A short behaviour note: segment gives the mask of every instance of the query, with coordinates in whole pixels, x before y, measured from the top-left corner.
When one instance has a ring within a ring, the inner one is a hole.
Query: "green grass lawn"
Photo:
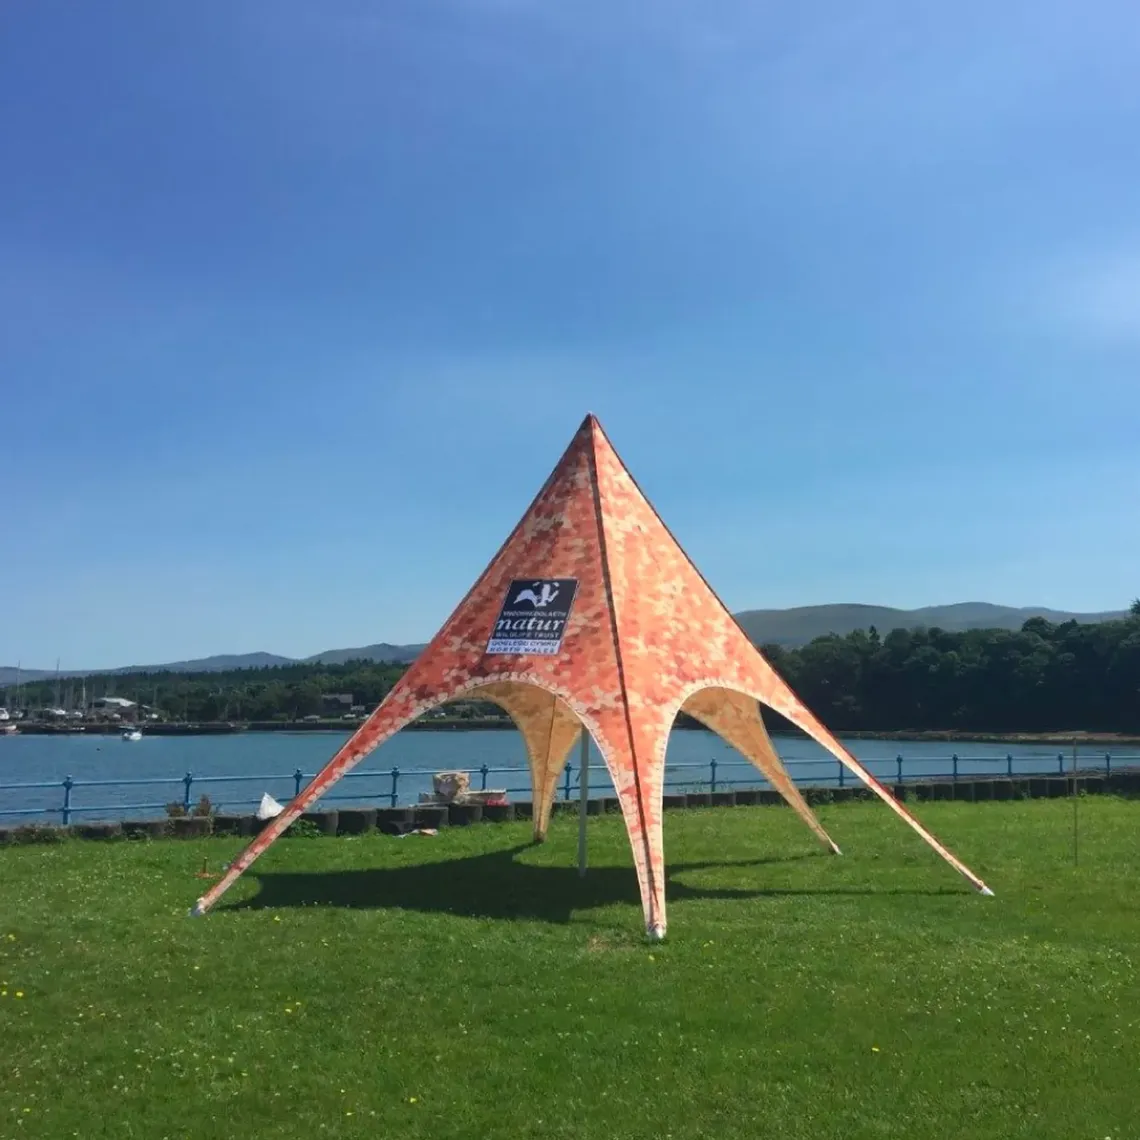
[[[923,805],[922,818],[997,891],[992,900],[977,895],[879,804],[852,804],[820,809],[845,856],[826,857],[790,811],[767,807],[680,812],[667,816],[669,940],[646,944],[627,841],[618,817],[591,818],[591,872],[580,882],[575,869],[576,821],[556,819],[547,845],[530,848],[525,824],[454,829],[435,838],[285,839],[274,846],[206,918],[188,919],[204,858],[215,872],[239,850],[239,840],[85,843],[0,848],[0,1137],[543,1137],[1007,1138],[1120,1140],[1140,1136],[1140,905],[1137,901],[1140,804],[1099,797],[1082,800],[1080,866],[1072,866],[1072,807],[1064,801]]]

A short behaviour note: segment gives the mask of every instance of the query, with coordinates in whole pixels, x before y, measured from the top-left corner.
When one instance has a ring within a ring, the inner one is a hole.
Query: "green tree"
[[[1071,620],[1056,626],[1041,618],[1029,619],[1020,630],[971,630],[959,633],[930,629],[855,632],[844,637],[829,635],[797,649],[766,645],[763,650],[773,666],[829,726],[837,730],[1061,731],[1065,730],[1140,732],[1140,601],[1136,599],[1128,620],[1085,625]],[[320,713],[322,693],[351,692],[355,703],[374,709],[404,673],[406,665],[353,660],[336,666],[309,663],[197,674],[160,673],[88,678],[88,698],[118,692],[153,705],[171,719],[271,721]],[[24,706],[35,710],[53,703],[54,677],[24,685]],[[468,699],[448,707],[448,715],[469,719],[505,715],[495,706]],[[788,727],[767,709],[764,715],[771,728]]]

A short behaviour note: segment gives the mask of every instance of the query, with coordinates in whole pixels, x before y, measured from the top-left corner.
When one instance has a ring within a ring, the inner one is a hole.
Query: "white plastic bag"
[[[285,810],[283,806],[267,793],[264,793],[256,814],[257,819],[264,821],[275,817]]]

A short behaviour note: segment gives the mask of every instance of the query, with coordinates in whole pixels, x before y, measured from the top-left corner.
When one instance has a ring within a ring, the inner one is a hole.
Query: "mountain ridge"
[[[1032,617],[1042,617],[1057,625],[1072,620],[1085,625],[1125,618],[1126,610],[1085,613],[1054,610],[1043,606],[1013,607],[983,602],[962,602],[906,610],[862,603],[846,603],[773,610],[748,610],[733,615],[756,644],[777,644],[791,649],[828,634],[845,635],[858,629],[868,629],[873,625],[883,636],[892,629],[939,628],[951,632],[988,628],[1017,629]]]
[[[940,628],[953,632],[984,628],[1017,629],[1028,619],[1039,616],[1056,624],[1071,620],[1084,624],[1126,618],[1126,610],[1085,613],[1052,610],[1046,607],[1010,607],[981,602],[965,602],[907,610],[861,603],[846,603],[778,609],[757,609],[738,612],[734,616],[755,645],[774,644],[793,649],[827,634],[844,635],[873,626],[883,635],[893,629]],[[144,672],[217,672],[234,669],[301,664],[340,664],[356,659],[405,663],[415,659],[427,643],[399,644],[381,642],[354,648],[331,649],[303,658],[292,658],[263,651],[241,654],[222,654],[167,663],[84,670],[60,670],[60,677],[119,675]],[[26,682],[54,677],[54,670],[22,669],[19,674]],[[0,686],[10,686],[16,682],[17,670],[15,666],[0,666]]]

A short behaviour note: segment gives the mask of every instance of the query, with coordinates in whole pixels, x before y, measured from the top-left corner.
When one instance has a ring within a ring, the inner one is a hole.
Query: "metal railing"
[[[173,803],[189,814],[203,788],[216,785],[259,784],[264,790],[289,785],[294,796],[314,777],[298,768],[290,775],[193,775],[117,780],[75,780],[69,775],[61,781],[0,784],[0,804],[4,803],[5,793],[62,790],[61,806],[0,807],[0,818],[58,816],[66,827],[78,813],[101,813],[123,819],[134,813],[164,812]],[[1072,757],[1059,752],[1054,760],[1044,756],[958,757],[905,760],[901,754],[894,759],[861,762],[880,782],[899,783],[984,776],[1025,777],[1069,773],[1072,769]],[[738,787],[767,788],[771,786],[747,760],[713,759],[707,762],[681,762],[666,764],[664,790],[730,790]],[[385,771],[373,770],[350,772],[342,780],[372,779],[386,785],[387,790],[356,793],[327,794],[320,800],[398,806],[402,779],[410,792],[429,786],[436,769],[393,769]],[[855,786],[861,782],[840,763],[830,759],[787,761],[785,766],[796,783],[803,786]],[[156,787],[164,784],[179,789],[178,799],[158,802],[75,803],[76,790]],[[496,767],[486,765],[464,770],[480,790],[487,790],[490,776],[507,776],[523,781],[521,785],[502,789],[507,796],[531,795],[529,770],[521,767]],[[1111,774],[1116,768],[1140,766],[1140,755],[1105,755],[1078,757],[1078,772]],[[570,800],[578,786],[578,768],[567,762],[559,787],[563,799]],[[256,805],[260,799],[227,799],[212,803],[212,808],[230,810]],[[595,786],[597,796],[614,794],[606,775]],[[724,770],[746,769],[744,778],[726,778]],[[948,770],[929,770],[928,765],[948,765]],[[597,760],[590,766],[601,773],[605,767]],[[685,778],[685,773],[700,774],[700,778]]]

